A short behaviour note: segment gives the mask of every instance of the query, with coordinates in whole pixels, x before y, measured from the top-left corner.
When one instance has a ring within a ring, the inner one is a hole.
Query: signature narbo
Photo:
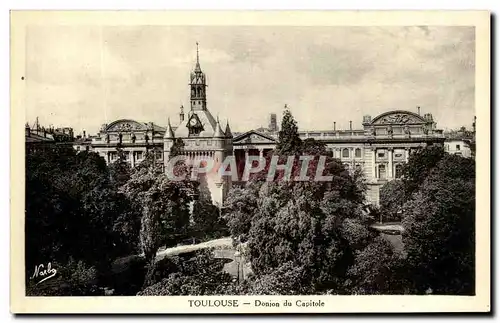
[[[30,278],[32,279],[40,277],[40,278],[43,278],[35,284],[39,284],[53,277],[57,274],[57,270],[53,268],[51,264],[52,263],[48,262],[46,270],[44,264],[42,264],[35,266],[34,275]]]

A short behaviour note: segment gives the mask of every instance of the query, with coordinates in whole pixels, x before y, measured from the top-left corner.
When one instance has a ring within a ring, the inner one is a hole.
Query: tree
[[[327,150],[326,144],[323,142],[318,141],[312,138],[308,138],[302,142],[302,151],[304,155],[319,155],[328,156],[332,157],[331,151],[330,154]]]
[[[227,232],[227,227],[225,221],[221,216],[219,208],[215,205],[212,202],[211,194],[207,182],[205,174],[199,174],[198,179],[198,185],[196,189],[197,193],[197,198],[194,200],[192,212],[192,232],[196,235],[205,239],[218,238],[224,236]]]
[[[133,242],[124,237],[115,226],[120,216],[131,213],[130,207],[111,184],[109,171],[103,158],[96,153],[84,151],[77,154],[73,149],[58,147],[54,149],[41,150],[26,153],[26,194],[25,251],[27,284],[32,282],[28,279],[35,265],[43,264],[49,260],[61,267],[69,267],[73,261],[86,268],[90,266],[96,270],[98,280],[107,272],[113,259],[134,249]],[[70,286],[69,290],[58,292],[79,294],[78,290]],[[129,227],[133,226],[134,221],[129,221]]]
[[[185,145],[182,139],[180,138],[176,138],[175,140],[174,138],[174,143],[172,146],[170,151],[169,158],[172,158],[179,155],[182,155]]]
[[[324,175],[332,175],[332,181],[315,181],[315,171],[318,165],[319,154],[309,165],[308,174],[312,175],[308,181],[283,181],[280,173],[273,182],[263,182],[259,187],[255,212],[251,219],[248,235],[248,246],[252,268],[257,280],[266,278],[270,283],[281,278],[275,276],[274,272],[281,272],[280,276],[293,276],[300,272],[300,280],[296,279],[293,283],[277,288],[281,292],[285,290],[289,293],[324,293],[328,291],[343,293],[347,270],[353,261],[355,248],[361,239],[354,239],[353,235],[347,235],[345,228],[349,229],[347,219],[357,219],[359,224],[363,226],[361,209],[364,198],[364,189],[360,174],[350,174],[338,161],[326,156]],[[299,175],[301,167],[295,163],[292,172],[292,177]],[[285,270],[290,272],[285,274]]]
[[[108,168],[112,185],[114,185],[117,189],[125,184],[130,178],[131,168],[125,157],[124,152],[122,148],[117,148],[118,154],[118,159],[114,162],[110,164]]]
[[[403,225],[405,229],[403,236],[403,241],[408,255],[407,266],[411,287],[415,293],[424,293],[430,291],[435,294],[452,294],[473,295],[475,289],[474,270],[475,234],[475,183],[474,160],[454,155],[445,155],[431,171],[418,190],[404,206],[404,212]]]
[[[235,287],[232,278],[229,274],[222,272],[223,262],[219,259],[215,259],[213,255],[213,250],[206,249],[197,252],[191,259],[178,264],[179,271],[172,273],[166,278],[157,283],[147,287],[137,294],[140,296],[161,296],[184,295],[215,295],[234,294]]]
[[[257,211],[257,207],[258,192],[260,187],[259,183],[254,182],[250,182],[243,188],[237,187],[233,187],[229,192],[224,203],[224,213],[223,215],[224,219],[227,223],[231,236],[238,241],[242,242],[246,242],[253,218]]]
[[[146,160],[137,167],[132,173],[130,180],[122,187],[122,191],[132,203],[140,208],[142,215],[141,219],[140,240],[141,248],[149,268],[146,278],[152,275],[157,250],[163,245],[169,244],[185,237],[188,230],[189,222],[189,204],[192,200],[193,192],[193,188],[191,183],[187,178],[187,171],[185,180],[179,181],[169,180],[158,165],[151,161],[151,156],[147,156]]]
[[[68,263],[62,264],[54,263],[52,268],[57,268],[57,275],[51,279],[38,284],[34,281],[29,281],[26,287],[26,296],[100,296],[102,293],[98,286],[98,271],[93,267],[89,267],[82,261],[77,261],[70,257]]]
[[[380,190],[380,202],[381,212],[384,214],[385,220],[393,220],[400,221],[403,203],[405,200],[405,187],[403,182],[399,180],[395,180],[385,183]]]
[[[351,294],[407,294],[406,282],[402,276],[404,259],[403,254],[396,252],[390,242],[381,236],[378,236],[363,248],[356,252],[354,263],[348,270],[348,280],[346,280],[346,286]]]
[[[249,295],[301,295],[315,293],[309,287],[306,276],[304,275],[305,271],[303,267],[296,266],[294,262],[288,262],[283,264],[274,270],[262,275],[254,276],[250,278],[240,286],[238,290],[240,294]]]
[[[277,153],[281,155],[294,155],[299,152],[302,146],[302,141],[298,134],[298,130],[297,123],[294,119],[290,111],[286,105],[285,106],[280,130],[278,134],[278,142],[276,148]]]
[[[405,187],[405,199],[408,199],[418,188],[425,180],[437,163],[444,157],[445,153],[443,147],[432,145],[434,146],[429,146],[412,153],[407,164],[405,164],[402,170],[403,180]]]

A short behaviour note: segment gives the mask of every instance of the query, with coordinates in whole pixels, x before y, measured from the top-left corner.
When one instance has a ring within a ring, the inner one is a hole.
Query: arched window
[[[396,164],[395,167],[395,177],[397,178],[401,178],[402,176],[402,165],[400,164]]]
[[[386,169],[385,165],[381,164],[378,168],[379,168],[379,178],[381,179],[385,179],[386,177]]]
[[[342,151],[342,157],[347,158],[349,157],[349,150],[346,148],[345,147]]]
[[[361,150],[360,148],[356,148],[355,151],[355,157],[357,158],[361,158]]]

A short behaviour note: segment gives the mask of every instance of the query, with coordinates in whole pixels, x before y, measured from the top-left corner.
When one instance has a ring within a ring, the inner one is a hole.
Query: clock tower
[[[191,111],[202,111],[207,110],[206,103],[206,75],[202,72],[199,61],[199,54],[198,43],[196,43],[197,47],[197,55],[195,68],[193,72],[191,73],[190,77],[191,97],[190,95],[191,107]]]
[[[169,124],[164,139],[164,161],[166,168],[171,148],[175,140],[180,139],[184,142],[184,146],[182,154],[186,156],[190,163],[203,163],[203,160],[212,160],[215,166],[213,171],[207,173],[205,177],[207,186],[211,193],[212,201],[217,205],[221,206],[228,191],[231,186],[231,182],[226,178],[221,177],[216,169],[224,160],[228,155],[232,155],[232,135],[228,126],[225,131],[222,129],[218,117],[214,118],[207,106],[206,91],[207,86],[205,73],[201,70],[199,58],[198,42],[197,45],[195,69],[190,73],[190,98],[191,108],[187,115],[186,121],[182,117],[179,124],[173,132],[173,127]]]

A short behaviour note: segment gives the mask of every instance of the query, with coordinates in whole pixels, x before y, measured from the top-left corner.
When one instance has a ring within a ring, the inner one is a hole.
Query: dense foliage
[[[277,150],[274,155],[267,156],[267,168],[249,181],[245,187],[232,189],[226,202],[226,219],[233,235],[239,237],[240,242],[248,240],[249,256],[255,276],[246,292],[258,294],[309,294],[330,292],[345,293],[344,284],[349,266],[354,262],[355,249],[363,247],[372,236],[367,227],[361,211],[364,199],[364,185],[361,172],[348,172],[341,163],[330,156],[323,144],[313,140],[301,141],[298,135],[296,123],[289,110],[285,110]],[[310,179],[300,181],[285,181],[286,170],[277,171],[273,181],[266,181],[269,167],[269,159],[278,155],[280,165],[286,163],[288,155],[296,155],[291,171],[291,179],[301,174],[301,165],[298,156],[310,156],[311,160],[306,172]],[[324,161],[324,169],[320,175],[333,177],[332,181],[315,181],[320,163],[320,156]],[[354,232],[347,230],[348,227],[357,227]]]
[[[33,274],[35,266],[51,262],[67,268],[74,261],[85,267],[93,267],[97,271],[96,275],[101,275],[109,270],[110,262],[116,257],[136,251],[138,215],[130,207],[129,201],[119,192],[116,182],[112,180],[104,159],[92,152],[83,151],[77,154],[72,148],[61,148],[54,150],[39,150],[26,154],[26,212],[25,233],[26,251],[25,256],[27,269],[26,274],[27,284],[32,283],[30,278]],[[79,290],[73,291],[78,294]]]
[[[193,204],[191,219],[191,235],[197,237],[202,240],[208,240],[223,237],[229,234],[227,225],[221,214],[220,208],[213,204],[210,191],[209,190],[206,178],[204,174],[199,174],[198,181],[198,185],[196,188],[197,196]]]
[[[474,282],[475,270],[475,166],[473,160],[454,155],[447,154],[432,168],[418,190],[404,205],[404,212],[403,225],[405,229],[403,239],[408,256],[407,260],[411,286],[415,292],[420,293],[431,291],[436,294],[474,294],[475,286]]]
[[[160,281],[150,285],[137,294],[139,295],[148,296],[190,295],[222,295],[234,292],[236,287],[233,282],[233,278],[229,274],[222,271],[224,262],[213,257],[213,250],[205,249],[194,254],[193,257],[182,260],[178,258],[170,259],[165,259],[159,268],[163,277]]]
[[[403,180],[386,184],[382,190],[381,199],[382,209],[387,213],[401,212],[404,231],[402,237],[405,253],[401,271],[405,273],[397,279],[403,279],[408,293],[462,294],[473,295],[475,288],[475,180],[475,160],[455,155],[445,154],[441,146],[430,146],[411,155],[408,164],[403,167]]]
[[[26,155],[26,286],[28,295],[103,295],[105,286],[111,288],[116,295],[224,295],[383,294],[450,294],[473,295],[475,288],[475,160],[446,154],[440,146],[430,146],[413,153],[403,168],[402,179],[388,183],[381,189],[381,212],[385,220],[402,220],[403,236],[388,236],[370,228],[374,215],[366,211],[365,199],[366,185],[361,172],[346,169],[339,160],[334,159],[324,144],[313,139],[300,140],[297,124],[289,110],[285,108],[277,149],[266,156],[266,168],[252,175],[244,186],[233,186],[221,208],[214,206],[205,179],[189,180],[189,169],[182,163],[176,165],[174,173],[186,176],[180,181],[170,180],[150,153],[143,162],[131,170],[119,146],[117,160],[109,165],[96,153],[63,148],[31,151]],[[161,248],[175,246],[189,238],[207,240],[232,235],[235,250],[242,250],[244,260],[251,263],[251,275],[241,282],[222,270],[225,260],[215,258],[213,250],[189,251],[176,256],[157,253]],[[58,270],[56,277],[39,286],[32,278],[35,266],[49,263]],[[293,155],[289,171],[281,169],[268,178],[271,160],[284,164]],[[172,155],[182,153],[183,141],[176,140]],[[328,181],[317,181],[317,175],[332,176]],[[308,159],[307,167],[302,167],[301,159]]]

